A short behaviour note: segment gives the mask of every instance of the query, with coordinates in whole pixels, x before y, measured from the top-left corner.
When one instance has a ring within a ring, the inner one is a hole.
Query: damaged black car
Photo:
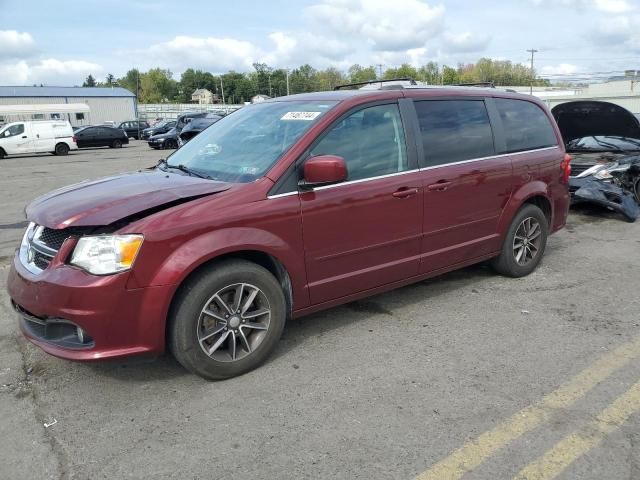
[[[567,152],[572,155],[570,186],[572,204],[591,203],[603,206],[621,214],[629,221],[635,221],[640,215],[640,122],[632,113],[620,106],[608,102],[596,101],[575,101],[558,105],[551,110],[554,115],[564,139]]]

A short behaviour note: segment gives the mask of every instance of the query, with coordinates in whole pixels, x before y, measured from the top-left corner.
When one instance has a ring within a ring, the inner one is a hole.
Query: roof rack
[[[414,78],[405,77],[403,78],[397,78],[381,80],[372,80],[368,81],[345,84],[334,87],[334,90],[339,90],[344,88],[361,86],[374,84],[381,83],[395,82],[402,81],[408,81],[412,85],[418,85]],[[402,88],[402,85],[398,85],[396,86],[390,86],[388,87]]]
[[[465,83],[455,84],[455,86],[466,87],[480,87],[491,88],[495,88],[495,84],[491,81],[486,81],[488,82],[481,82]]]

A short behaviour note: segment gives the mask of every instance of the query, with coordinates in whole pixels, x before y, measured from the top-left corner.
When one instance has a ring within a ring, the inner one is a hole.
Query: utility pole
[[[377,65],[379,72],[379,78],[382,79],[382,74],[383,76],[382,70],[384,65],[382,64],[377,64]]]
[[[530,49],[526,51],[530,53],[531,53],[530,69],[531,75],[530,89],[530,93],[532,96],[534,77],[534,54],[538,52],[538,50],[534,49]]]
[[[286,69],[286,86],[287,96],[291,95],[290,94],[289,76],[289,69]]]
[[[225,101],[224,92],[222,76],[221,74],[220,79],[221,89],[222,99],[223,105],[225,105]]]

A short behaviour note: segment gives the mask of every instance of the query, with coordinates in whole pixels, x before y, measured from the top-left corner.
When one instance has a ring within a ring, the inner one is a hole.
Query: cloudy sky
[[[539,73],[567,78],[640,67],[640,0],[521,0],[482,2],[467,0],[239,0],[232,1],[92,0],[71,1],[30,0],[0,0],[0,85],[17,85],[41,83],[52,85],[79,85],[89,72],[101,80],[108,72],[119,76],[132,67],[146,69],[157,66],[171,69],[177,76],[187,67],[201,68],[215,73],[229,70],[248,71],[254,61],[265,62],[274,67],[293,67],[306,63],[322,68],[329,66],[345,69],[352,64],[396,66],[405,62],[420,65],[432,60],[455,66],[459,62],[471,62],[483,56],[527,64],[530,47],[538,49],[536,64]]]

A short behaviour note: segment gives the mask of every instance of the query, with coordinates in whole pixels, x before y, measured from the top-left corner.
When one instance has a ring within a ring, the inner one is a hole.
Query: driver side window
[[[312,150],[312,155],[336,155],[344,158],[348,171],[348,181],[364,179],[401,172],[408,170],[408,164],[404,131],[397,103],[370,107],[357,111],[335,124],[331,129]]]
[[[5,130],[3,134],[4,137],[9,137],[19,135],[23,133],[24,133],[24,124],[15,124],[17,125],[13,125]]]

